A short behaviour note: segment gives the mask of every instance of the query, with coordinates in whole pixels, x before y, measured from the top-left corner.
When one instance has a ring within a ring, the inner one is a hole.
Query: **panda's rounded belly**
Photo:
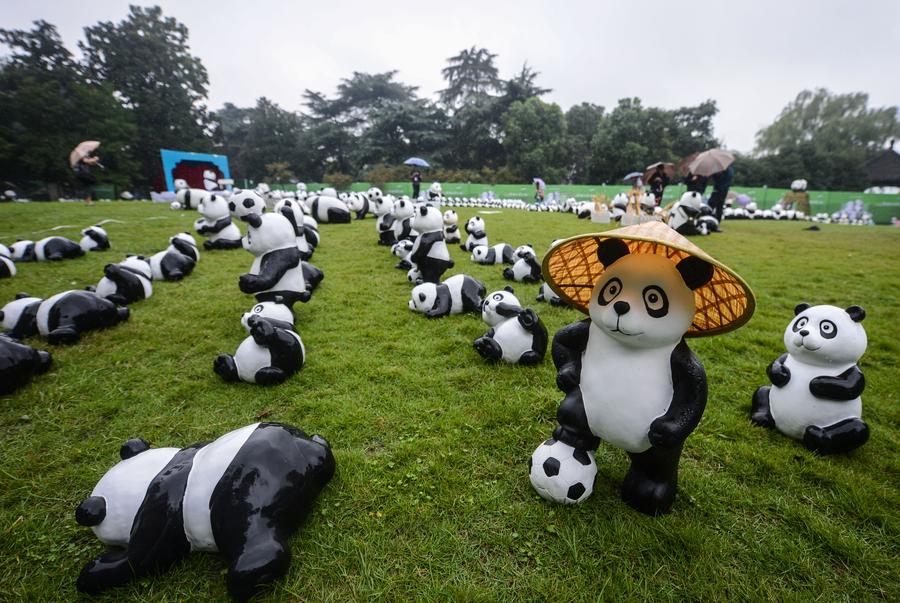
[[[502,350],[502,357],[504,361],[512,363],[518,362],[522,355],[531,349],[533,337],[522,327],[517,318],[513,317],[507,319],[495,327],[494,339],[500,346]]]
[[[104,276],[99,281],[95,291],[96,295],[105,298],[107,298],[117,292],[117,287],[115,283],[106,277]]]
[[[812,379],[823,376],[835,376],[854,365],[843,365],[827,369],[799,362],[789,355],[784,364],[791,373],[790,381],[783,387],[772,386],[769,393],[770,411],[779,431],[795,439],[802,439],[808,426],[825,427],[849,418],[861,417],[862,408],[861,398],[845,401],[830,400],[816,397],[809,391],[809,384]]]
[[[247,337],[239,346],[234,356],[238,374],[241,380],[252,383],[255,382],[255,376],[258,370],[271,366],[271,355],[268,349],[257,344],[252,337]]]
[[[209,238],[210,241],[216,241],[220,239],[229,240],[237,240],[241,238],[241,234],[237,226],[232,223],[227,226],[220,231],[212,234]]]

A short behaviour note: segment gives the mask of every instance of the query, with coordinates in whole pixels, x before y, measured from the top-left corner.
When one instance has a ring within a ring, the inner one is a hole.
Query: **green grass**
[[[758,312],[747,326],[731,334],[689,342],[709,375],[710,395],[705,417],[684,448],[679,496],[670,516],[654,519],[635,513],[618,499],[617,488],[628,465],[624,452],[601,445],[594,495],[576,508],[553,506],[534,494],[527,477],[527,458],[552,429],[559,394],[549,358],[538,368],[485,365],[470,344],[487,329],[477,316],[430,321],[407,310],[409,287],[386,249],[377,246],[373,219],[349,225],[322,225],[322,242],[313,260],[327,275],[310,303],[297,306],[297,324],[309,354],[306,367],[286,384],[271,389],[223,383],[211,370],[215,355],[234,351],[245,334],[238,321],[252,300],[237,289],[237,276],[248,269],[252,257],[241,250],[204,253],[193,275],[181,283],[155,283],[153,298],[133,305],[131,320],[113,329],[86,335],[75,347],[51,347],[55,367],[12,396],[0,399],[0,600],[76,600],[74,581],[83,564],[104,549],[89,530],[75,525],[73,510],[116,459],[120,442],[140,435],[158,446],[184,446],[264,418],[293,424],[330,439],[339,470],[291,544],[294,557],[289,574],[259,600],[512,601],[636,599],[900,600],[900,472],[897,356],[900,231],[887,227],[824,226],[821,232],[804,232],[805,223],[726,223],[725,234],[699,239],[699,245],[742,275],[758,294]],[[863,414],[873,433],[868,444],[848,456],[817,457],[792,440],[749,424],[748,403],[769,362],[782,352],[782,332],[798,301],[865,306],[869,348],[860,365],[867,378]],[[61,263],[21,264],[19,276],[0,282],[0,304],[20,290],[43,296],[97,282],[104,264],[128,253],[155,253],[175,231],[188,230],[195,216],[152,204],[40,204],[0,206],[0,241],[47,236],[36,232],[61,223],[74,226],[58,233],[77,239],[77,229],[109,217],[125,222],[108,224],[113,250]],[[195,553],[166,575],[147,578],[98,598],[102,600],[221,600],[226,596],[221,558]],[[552,239],[586,232],[592,226],[571,216],[506,212],[485,216],[490,241],[546,247]],[[537,286],[519,286],[520,299],[537,308],[550,333],[582,316],[574,311],[534,303]],[[484,280],[490,290],[504,286],[500,267],[476,266],[456,247],[457,270]],[[461,220],[477,211],[463,208]]]

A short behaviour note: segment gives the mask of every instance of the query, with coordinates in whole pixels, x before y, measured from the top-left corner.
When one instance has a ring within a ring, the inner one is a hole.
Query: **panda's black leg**
[[[591,432],[584,407],[582,395],[579,386],[575,388],[567,394],[560,404],[557,411],[557,420],[559,424],[552,434],[554,438],[578,449],[588,451],[596,450],[601,440]]]
[[[76,587],[78,591],[89,594],[97,594],[107,588],[126,584],[135,578],[126,550],[120,550],[96,558],[85,565],[76,582]]]
[[[226,582],[229,593],[238,601],[246,601],[258,591],[259,587],[272,582],[286,574],[290,564],[291,555],[289,550],[275,535],[270,533],[260,538],[247,540],[243,551],[231,562],[226,578]]]
[[[226,381],[238,381],[239,379],[236,364],[233,357],[227,354],[221,354],[214,360],[214,372]]]
[[[50,332],[47,337],[48,343],[55,345],[62,344],[67,345],[76,343],[80,338],[79,334],[73,327],[62,327]]]
[[[775,428],[775,423],[771,413],[769,400],[770,386],[762,386],[756,390],[753,396],[751,410],[751,421],[756,425],[769,428]]]
[[[505,268],[503,271],[503,277],[507,280],[515,280],[514,275],[512,268]]]
[[[496,361],[502,359],[502,348],[492,337],[493,333],[489,331],[489,333],[475,340],[473,346],[480,355],[487,360]]]
[[[260,385],[277,385],[283,383],[289,375],[281,369],[276,367],[267,367],[259,370],[255,373],[255,382]]]
[[[806,430],[802,441],[805,447],[812,451],[821,454],[846,453],[863,445],[869,438],[869,426],[859,418],[851,418],[826,427],[809,426]]]
[[[643,453],[628,453],[632,463],[622,485],[621,492],[622,499],[631,507],[643,513],[654,516],[662,515],[669,512],[676,496],[678,469],[682,447],[681,443],[673,448],[652,447]]]
[[[407,260],[403,259],[395,265],[395,269],[405,270],[407,271],[412,268],[412,264]]]
[[[216,248],[217,247],[214,242],[210,241],[211,240],[208,240],[204,241],[203,246],[205,250],[211,250]]]
[[[35,370],[39,373],[43,373],[47,371],[50,367],[52,363],[52,358],[49,352],[42,350],[37,350],[37,361]]]
[[[536,351],[530,350],[523,353],[519,360],[518,364],[529,366],[533,366],[538,364],[542,361],[542,356],[538,355]]]
[[[328,218],[330,223],[351,223],[351,217],[349,212],[346,212],[336,208],[330,208],[327,212]]]

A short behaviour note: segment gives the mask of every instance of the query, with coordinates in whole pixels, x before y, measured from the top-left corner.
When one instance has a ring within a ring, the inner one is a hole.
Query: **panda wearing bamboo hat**
[[[566,394],[557,411],[558,426],[551,439],[537,447],[530,462],[530,481],[542,498],[568,504],[584,501],[592,490],[596,467],[593,455],[601,440],[627,452],[632,462],[621,489],[622,500],[637,510],[655,516],[669,511],[676,496],[678,466],[684,441],[700,422],[707,400],[707,383],[704,368],[688,347],[684,337],[711,335],[735,329],[751,318],[755,302],[749,287],[735,274],[661,222],[652,222],[566,239],[551,247],[543,262],[548,284],[570,305],[588,314],[588,318],[561,328],[553,338],[552,355],[557,371],[556,385]]]

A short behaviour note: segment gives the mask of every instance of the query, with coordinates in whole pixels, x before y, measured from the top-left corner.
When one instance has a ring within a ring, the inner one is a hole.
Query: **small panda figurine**
[[[770,364],[766,372],[773,385],[760,387],[753,397],[751,420],[757,425],[777,429],[788,436],[801,441],[806,448],[820,454],[845,453],[862,446],[869,439],[869,426],[861,420],[862,408],[861,395],[865,386],[865,379],[857,365],[867,346],[867,335],[861,323],[866,313],[859,305],[844,309],[829,305],[812,306],[802,303],[795,307],[795,317],[785,330],[783,339],[787,352]]]
[[[281,214],[273,213],[245,215],[242,219],[249,224],[248,232],[243,239],[243,247],[255,256],[249,272],[239,276],[239,288],[243,293],[254,294],[258,301],[271,301],[280,295],[289,306],[298,301],[307,302],[310,295],[303,277],[300,254],[296,244],[295,231],[289,220]]]
[[[83,236],[79,243],[80,247],[86,252],[93,251],[102,251],[110,249],[109,239],[106,230],[97,225],[83,229],[81,232]]]
[[[239,346],[234,356],[222,354],[217,357],[214,363],[214,371],[226,381],[241,381],[263,385],[278,385],[301,369],[305,360],[305,348],[299,335],[294,328],[294,316],[290,307],[281,303],[285,300],[277,295],[273,301],[266,301],[255,304],[251,311],[243,315],[241,322],[250,335]]]
[[[486,334],[474,341],[474,347],[483,358],[494,361],[502,360],[512,364],[535,365],[542,361],[546,352],[548,337],[547,330],[534,311],[521,306],[511,287],[507,287],[503,290],[493,292],[484,299],[482,306],[482,319],[491,327]]]
[[[215,249],[235,249],[241,247],[241,234],[237,226],[233,224],[228,203],[221,195],[210,193],[201,200],[197,209],[202,217],[196,220],[194,224],[195,231],[200,235],[209,236],[204,243],[204,248],[208,250]]]
[[[150,298],[152,294],[152,271],[149,261],[142,256],[131,255],[118,264],[107,264],[104,269],[104,275],[94,290],[97,295],[121,306],[126,306],[137,301]]]
[[[24,339],[38,334],[36,316],[39,307],[43,299],[30,296],[26,293],[18,293],[13,300],[0,309],[0,322],[6,334],[15,339]]]
[[[394,237],[397,242],[404,239],[415,240],[418,233],[414,230],[412,223],[415,212],[415,208],[412,202],[407,199],[401,199],[395,203],[393,211],[393,225]]]
[[[418,270],[423,281],[437,284],[446,270],[453,266],[446,243],[443,238],[442,221],[442,215],[438,209],[425,205],[418,205],[412,223],[413,230],[418,233],[409,255],[409,260]]]
[[[347,205],[335,196],[321,194],[317,196],[314,196],[309,204],[312,216],[320,223],[351,223],[351,214]]]
[[[124,585],[151,573],[165,571],[193,551],[219,552],[229,565],[225,577],[229,593],[237,600],[246,601],[262,586],[286,574],[291,561],[288,539],[309,511],[315,499],[334,474],[335,464],[328,441],[315,434],[310,438],[302,431],[288,425],[273,423],[255,423],[230,432],[213,441],[197,443],[185,448],[153,448],[143,439],[127,440],[119,450],[121,461],[104,474],[91,493],[75,510],[77,524],[90,528],[103,544],[123,548],[95,558],[84,566],[75,584],[79,591],[93,595],[111,587]]]
[[[437,202],[439,205],[443,195],[442,192],[442,187],[440,182],[434,181],[430,186],[427,192],[427,197],[430,202]]]
[[[209,194],[206,190],[202,189],[185,188],[181,188],[176,191],[176,202],[178,205],[177,209],[188,210],[196,210],[204,198],[206,198]]]
[[[456,212],[452,210],[448,210],[443,213],[442,219],[444,226],[443,230],[445,242],[448,244],[455,244],[461,242],[461,237],[458,225],[458,216]]]
[[[108,300],[88,291],[71,290],[59,293],[41,302],[36,313],[36,322],[40,335],[44,337],[52,344],[69,344],[76,343],[83,332],[108,328],[128,319],[130,310],[126,307],[120,307]]]
[[[155,254],[149,258],[152,276],[153,280],[178,281],[190,274],[199,260],[199,252],[195,240],[188,232],[177,234],[170,238],[170,244],[168,248]]]
[[[708,204],[703,204],[700,208],[700,214],[697,220],[697,227],[701,234],[708,234],[714,232],[721,232],[719,225],[719,220],[715,218],[713,209]]]
[[[414,287],[411,293],[411,298],[408,304],[410,310],[424,313],[427,318],[436,318],[454,314],[480,311],[486,289],[483,283],[467,275],[454,275],[439,284],[426,282]]]
[[[382,197],[377,197],[373,202],[373,213],[376,218],[376,230],[379,235],[378,245],[391,246],[397,242],[393,227],[394,223],[394,218],[393,214],[394,204],[390,198]]]
[[[355,219],[360,220],[364,219],[370,210],[370,203],[368,195],[365,193],[351,193],[347,201],[348,209],[355,214]]]
[[[505,279],[525,283],[540,282],[542,278],[541,267],[533,247],[529,245],[523,245],[515,249],[514,255],[518,258],[512,267],[504,268],[503,275]]]
[[[228,204],[229,210],[234,217],[243,220],[247,216],[253,214],[258,215],[264,213],[266,209],[266,203],[262,196],[251,190],[243,190],[240,192],[232,195],[229,199]]]
[[[485,224],[483,218],[476,216],[471,218],[466,222],[465,229],[468,235],[465,243],[460,246],[461,250],[471,252],[477,246],[489,246],[488,239],[485,230]]]
[[[34,256],[39,261],[59,261],[65,259],[70,259],[82,256],[85,252],[79,244],[64,237],[56,236],[51,236],[37,241],[34,246]]]
[[[547,283],[542,283],[535,301],[546,302],[553,306],[562,306],[567,305],[559,296]]]
[[[704,230],[699,227],[698,221],[702,204],[702,198],[699,192],[693,191],[688,191],[683,194],[679,202],[675,204],[669,214],[668,223],[670,227],[680,234],[687,236],[693,236],[707,234]]]
[[[404,239],[391,246],[391,254],[401,259],[394,267],[401,270],[410,270],[413,266],[409,257],[414,245],[412,241]]]
[[[16,267],[14,262],[12,259],[12,251],[4,245],[0,244],[0,278],[8,278],[16,275]]]
[[[484,246],[477,246],[473,248],[471,255],[471,260],[476,263],[487,265],[514,264],[515,260],[514,251],[511,245],[504,243],[500,243],[490,247]]]
[[[282,199],[274,206],[274,211],[286,217],[289,221],[294,229],[297,247],[300,253],[301,260],[306,261],[312,257],[315,249],[307,240],[306,233],[306,227],[303,221],[304,216],[304,212],[300,203],[294,200],[288,199]]]
[[[36,260],[35,251],[35,242],[31,240],[18,240],[11,245],[9,247],[11,254],[11,259],[15,262],[31,262]]]
[[[34,349],[18,340],[6,335],[0,335],[0,395],[6,395],[10,394],[27,383],[33,375],[43,373],[49,369],[51,362],[51,356],[47,351]]]

